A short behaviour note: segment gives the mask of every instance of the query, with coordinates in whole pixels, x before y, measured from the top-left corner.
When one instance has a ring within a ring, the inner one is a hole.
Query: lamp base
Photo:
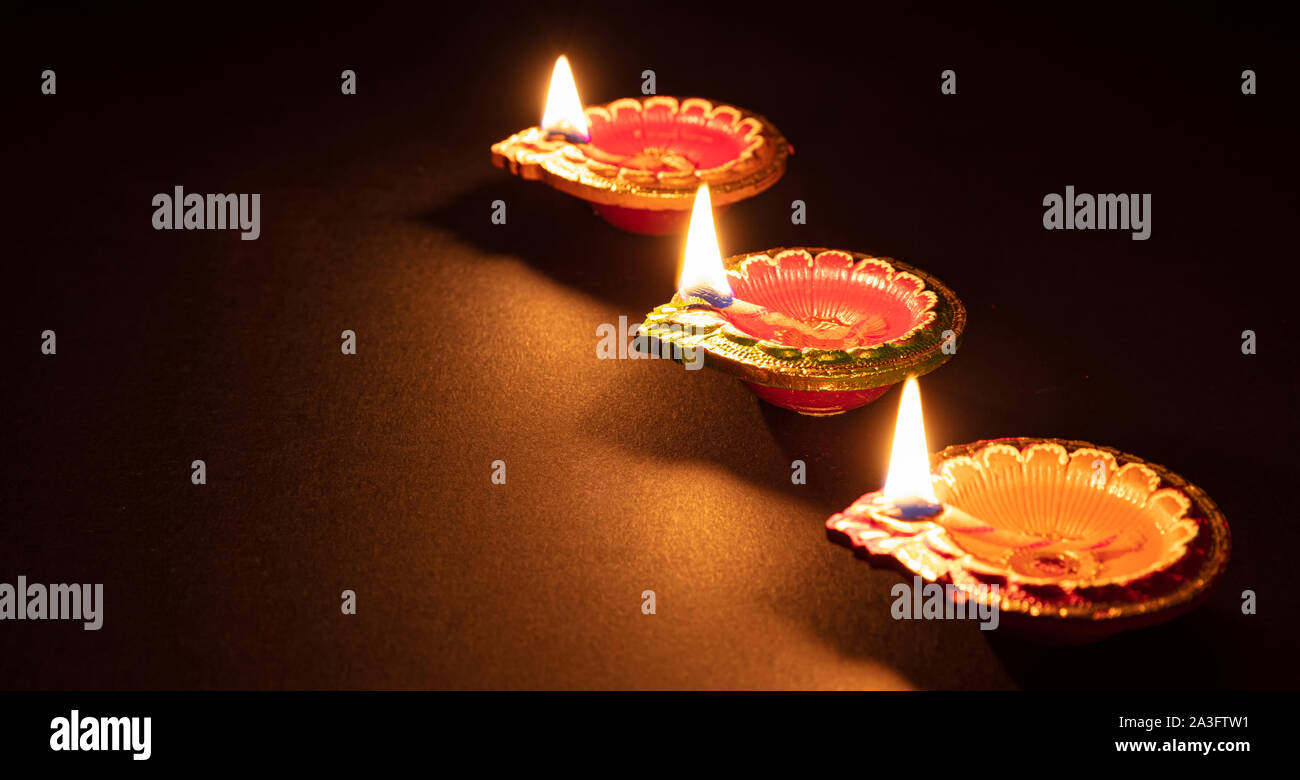
[[[810,416],[828,416],[843,413],[870,403],[885,394],[893,385],[858,390],[838,391],[797,391],[745,382],[744,384],[761,399],[776,406]]]

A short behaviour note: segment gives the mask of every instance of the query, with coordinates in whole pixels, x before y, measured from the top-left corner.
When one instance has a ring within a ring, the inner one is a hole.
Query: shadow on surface
[[[670,298],[675,287],[681,238],[676,236],[658,237],[627,233],[611,226],[595,215],[587,204],[538,182],[521,180],[499,170],[496,177],[458,195],[439,208],[415,215],[416,222],[445,231],[482,252],[516,257],[557,282],[606,302],[620,311],[647,311]],[[492,223],[493,201],[505,202],[506,223]]]

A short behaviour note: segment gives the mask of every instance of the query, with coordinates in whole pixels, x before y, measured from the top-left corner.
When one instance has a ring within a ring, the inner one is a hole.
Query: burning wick
[[[911,375],[903,385],[891,451],[889,469],[884,487],[871,497],[869,511],[880,517],[903,521],[933,521],[953,533],[980,535],[987,543],[999,543],[1009,547],[1035,547],[1044,543],[1041,537],[993,527],[954,505],[940,502],[934,493],[929,466],[929,457],[917,379]]]
[[[737,304],[748,306],[734,298],[722,261],[713,219],[710,192],[707,184],[702,184],[697,191],[688,228],[683,267],[679,280],[679,294],[683,301],[689,301],[693,298],[701,300],[716,309],[724,309]]]
[[[928,450],[919,394],[919,385],[915,376],[910,376],[903,386],[890,457],[890,463],[885,485],[876,501],[888,515],[906,520],[913,520],[933,517],[945,509],[935,495],[931,481]]]
[[[679,283],[679,296],[686,302],[696,299],[715,309],[726,309],[733,315],[764,317],[767,321],[793,327],[806,327],[802,322],[761,305],[735,298],[722,263],[713,219],[710,192],[707,184],[702,184],[697,192],[688,229],[684,264]]]
[[[868,511],[880,518],[898,521],[932,521],[953,534],[977,535],[985,544],[1013,549],[1076,550],[1083,548],[1074,541],[1049,538],[1030,533],[992,526],[958,507],[938,500],[933,490],[929,467],[929,459],[917,380],[909,376],[903,387],[892,447],[889,469],[884,488],[871,496]],[[1141,541],[1128,539],[1129,547],[1116,547],[1121,551],[1141,547]],[[1084,541],[1081,545],[1090,545],[1094,542]]]
[[[567,142],[575,144],[586,144],[590,141],[589,126],[567,58],[562,55],[557,59],[553,71],[541,124],[541,132],[548,140],[557,135],[562,135]]]
[[[713,219],[709,187],[705,184],[698,189],[692,210],[678,292],[681,300],[689,305],[706,305],[716,310],[726,310],[729,319],[744,330],[746,320],[763,322],[764,330],[775,329],[778,338],[792,342],[812,345],[858,343],[868,340],[880,325],[876,319],[866,317],[853,321],[818,319],[798,319],[763,305],[735,298],[723,266]]]
[[[907,520],[930,519],[944,510],[944,505],[930,502],[924,498],[916,497],[906,497],[895,499],[887,499],[881,496],[875,500],[880,512],[899,519]]]
[[[677,173],[689,173],[698,169],[699,163],[682,153],[665,149],[649,148],[636,152],[622,153],[587,145],[591,142],[590,125],[581,102],[567,57],[560,55],[554,66],[541,123],[533,139],[556,143],[562,141],[570,144],[585,146],[583,152],[588,158],[617,166],[647,171],[669,171]]]
[[[748,302],[734,297],[730,292],[722,293],[704,286],[695,286],[685,290],[685,297],[699,299],[711,307],[719,310],[726,309],[734,318],[757,317],[770,325],[796,329],[802,332],[811,333],[808,323],[788,316],[762,305]]]

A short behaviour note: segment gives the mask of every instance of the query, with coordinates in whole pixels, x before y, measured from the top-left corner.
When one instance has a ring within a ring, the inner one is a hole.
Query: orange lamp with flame
[[[913,377],[904,384],[884,489],[865,495],[826,522],[829,535],[930,581],[954,584],[962,598],[999,608],[1006,630],[1052,642],[1088,642],[1124,630],[1172,619],[1203,601],[1227,564],[1230,548],[1229,528],[1220,510],[1204,492],[1165,468],[1115,450],[1077,441],[1031,438],[1000,439],[950,447],[933,457],[928,456],[917,381]]]
[[[954,293],[932,276],[899,262],[854,252],[816,248],[780,248],[722,259],[711,208],[714,194],[708,185],[701,186],[692,211],[676,296],[649,314],[639,332],[650,339],[704,349],[706,365],[737,376],[764,401],[808,415],[836,414],[869,403],[907,376],[924,374],[940,366],[954,354],[965,323],[965,309]]]
[[[620,228],[646,234],[669,234],[684,230],[696,190],[703,184],[712,187],[714,206],[722,208],[768,189],[783,175],[791,148],[779,131],[762,116],[734,107],[697,98],[680,99],[666,96],[627,98],[584,108],[567,58],[561,55],[554,67],[540,125],[515,134],[491,147],[492,163],[526,179],[537,180],[590,203],[599,215]]]

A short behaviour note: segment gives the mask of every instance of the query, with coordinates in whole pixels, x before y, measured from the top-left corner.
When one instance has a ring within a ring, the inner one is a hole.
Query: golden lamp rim
[[[644,106],[653,101],[673,100],[681,105],[691,101],[706,102],[713,112],[726,107],[739,113],[740,121],[753,118],[761,127],[759,134],[771,149],[770,159],[759,168],[728,171],[701,181],[698,176],[685,184],[658,183],[652,184],[628,180],[621,171],[613,177],[590,170],[582,164],[586,159],[579,146],[567,142],[558,146],[554,153],[525,155],[525,137],[541,132],[537,126],[527,128],[491,146],[492,164],[528,180],[538,180],[557,190],[596,204],[655,211],[689,211],[701,182],[709,185],[714,207],[729,205],[761,193],[775,184],[784,174],[790,153],[788,141],[772,123],[760,114],[729,104],[702,98],[680,98],[662,95],[640,98],[621,98],[607,103],[584,106],[584,112],[593,109],[606,109],[624,101],[635,101]],[[566,149],[573,160],[565,159]]]

